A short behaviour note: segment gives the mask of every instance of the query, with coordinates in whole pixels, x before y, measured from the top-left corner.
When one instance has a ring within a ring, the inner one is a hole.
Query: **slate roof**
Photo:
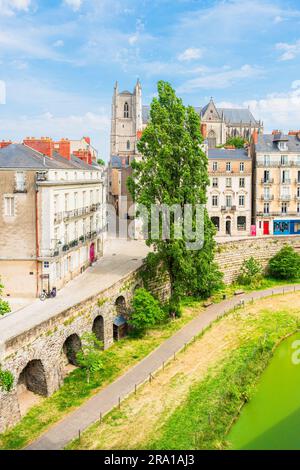
[[[11,168],[44,170],[51,169],[87,169],[85,170],[97,169],[93,166],[89,165],[72,155],[70,161],[62,157],[55,151],[52,159],[22,144],[12,144],[8,146],[0,149],[0,168],[5,168],[9,169]]]
[[[211,159],[223,159],[230,160],[234,159],[239,160],[248,160],[252,159],[248,156],[248,151],[244,149],[228,149],[215,148],[211,149],[208,149],[208,158]]]
[[[235,108],[216,108],[218,113],[221,119],[223,113],[226,124],[227,123],[238,124],[242,123],[243,124],[249,124],[250,122],[253,124],[258,123],[254,117],[249,109],[245,108],[246,109],[240,108],[241,109]],[[142,106],[142,115],[143,123],[146,124],[148,123],[150,115],[150,106]],[[204,108],[198,107],[194,107],[195,111],[201,116],[203,116],[209,105],[208,103]]]
[[[256,145],[256,152],[264,152],[268,153],[272,152],[281,153],[281,154],[286,152],[279,149],[278,146],[278,138],[276,141],[276,136],[272,134],[258,134],[258,141]],[[296,135],[285,135],[284,137],[287,144],[288,152],[300,153],[300,138]],[[274,138],[275,137],[275,141]]]

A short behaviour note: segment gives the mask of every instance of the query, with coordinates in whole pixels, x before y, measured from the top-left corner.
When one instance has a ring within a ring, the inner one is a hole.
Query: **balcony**
[[[98,204],[92,204],[91,206],[87,206],[82,208],[56,213],[54,216],[54,221],[55,223],[59,223],[63,221],[64,220],[68,220],[83,216],[91,213],[96,212],[101,208],[101,203],[96,203]]]
[[[235,207],[237,206],[221,206],[221,211],[224,212],[235,212],[237,208]]]
[[[300,213],[295,212],[291,212],[287,211],[287,213],[277,212],[273,212],[265,213],[261,211],[256,213],[257,216],[272,217],[289,217],[300,216]]]
[[[282,195],[284,194],[280,195],[279,200],[284,201],[290,201],[291,199],[291,195]]]
[[[295,184],[300,185],[300,180],[298,179],[296,179],[294,180]]]
[[[274,199],[274,195],[261,195],[261,200],[264,201],[273,201]]]
[[[261,181],[261,183],[266,185],[271,184],[275,183],[274,182],[274,179],[272,178],[266,178],[268,179],[262,178]]]
[[[291,179],[283,179],[285,180],[281,180],[281,184],[291,184]]]

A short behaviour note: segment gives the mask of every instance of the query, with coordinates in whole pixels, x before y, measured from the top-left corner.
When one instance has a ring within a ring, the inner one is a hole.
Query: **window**
[[[84,190],[83,195],[83,208],[85,208],[86,204],[86,193]]]
[[[232,206],[232,197],[229,195],[227,195],[226,198],[226,206],[227,208],[231,208]]]
[[[94,202],[94,193],[92,189],[90,192],[90,204],[92,205]]]
[[[270,155],[264,155],[264,166],[270,166]]]
[[[288,165],[288,155],[281,155],[281,165],[285,165],[284,166]]]
[[[239,205],[240,207],[244,207],[245,205],[245,197],[244,195],[240,195],[239,198]]]
[[[264,190],[264,198],[265,200],[269,200],[270,198],[270,189],[269,187],[265,187]]]
[[[240,162],[240,172],[244,172],[244,162]]]
[[[44,263],[44,267],[45,269],[49,269],[50,265],[49,261],[45,261]]]
[[[300,171],[298,171],[297,176],[297,182],[300,183]]]
[[[68,211],[69,203],[69,195],[67,192],[65,195],[65,211]]]
[[[5,197],[4,201],[5,205],[5,216],[11,217],[15,216],[15,198],[12,196],[7,196],[9,197]]]
[[[125,102],[124,107],[124,118],[129,118],[129,106],[127,102]]]
[[[78,194],[76,191],[74,194],[74,209],[77,209],[78,201]]]
[[[245,178],[239,178],[239,187],[241,188],[245,188]]]
[[[297,213],[300,214],[300,203],[297,203]]]
[[[239,216],[237,219],[237,228],[239,231],[243,231],[246,230],[246,217],[244,216]]]
[[[218,186],[218,178],[213,178],[212,181],[212,187],[217,188]]]
[[[226,187],[231,187],[232,185],[232,179],[230,178],[226,178]]]
[[[231,171],[231,162],[226,162],[226,170],[227,172]]]
[[[287,214],[287,204],[288,203],[284,202],[281,204],[281,213],[283,214]]]
[[[217,207],[218,205],[218,197],[217,195],[213,195],[212,198],[212,205],[213,207]]]
[[[24,172],[17,172],[16,175],[16,191],[19,192],[24,192],[25,190],[25,176]]]
[[[289,171],[287,170],[283,170],[282,173],[282,183],[290,183],[289,175]]]
[[[128,139],[127,144],[127,150],[130,150],[130,142]]]
[[[270,212],[270,204],[268,203],[264,203],[264,214],[269,214]]]
[[[281,150],[287,150],[287,142],[279,142],[278,144],[278,148]]]
[[[218,162],[213,162],[213,171],[217,171],[218,169]]]
[[[270,182],[270,172],[269,170],[265,170],[264,173],[264,183],[266,183]]]

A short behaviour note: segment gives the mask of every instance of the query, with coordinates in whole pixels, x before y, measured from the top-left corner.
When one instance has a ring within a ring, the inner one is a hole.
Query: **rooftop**
[[[300,139],[298,135],[285,135],[281,134],[280,138],[278,139],[277,135],[271,134],[258,134],[258,140],[256,146],[256,152],[264,152],[269,153],[271,152],[282,153],[283,151],[278,148],[278,141],[285,141],[287,145],[287,150],[284,150],[284,152],[288,152],[300,153]]]
[[[228,149],[218,148],[214,148],[212,149],[208,149],[208,158],[211,159],[223,159],[230,160],[234,159],[239,160],[251,160],[251,159],[248,155],[248,151],[244,149]]]

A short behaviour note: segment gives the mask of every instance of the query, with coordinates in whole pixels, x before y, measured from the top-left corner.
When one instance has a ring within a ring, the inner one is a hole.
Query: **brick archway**
[[[18,389],[22,391],[25,389],[38,395],[47,396],[48,394],[47,380],[43,364],[42,364],[41,360],[31,360],[22,371],[19,376],[18,383]]]
[[[80,338],[77,334],[73,334],[66,338],[66,339],[63,345],[63,352],[69,364],[76,366],[78,366],[76,355],[80,350],[81,348],[81,342]]]

